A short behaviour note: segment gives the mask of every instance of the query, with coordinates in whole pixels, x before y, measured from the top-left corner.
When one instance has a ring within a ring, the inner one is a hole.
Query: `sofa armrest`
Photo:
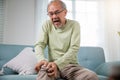
[[[98,75],[108,76],[112,73],[111,72],[113,66],[118,66],[116,65],[120,66],[120,61],[115,61],[113,62],[106,62],[97,67],[95,71]]]

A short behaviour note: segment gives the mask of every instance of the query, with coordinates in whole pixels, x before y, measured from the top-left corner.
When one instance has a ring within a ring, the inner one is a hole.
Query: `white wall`
[[[106,32],[105,37],[107,52],[106,56],[107,60],[108,61],[116,61],[120,60],[120,36],[118,35],[118,31],[120,31],[120,0],[106,0],[105,7],[105,14],[106,12],[105,17],[105,34]]]
[[[35,0],[5,0],[5,23],[4,27],[5,25],[4,32],[4,38],[3,43],[12,44],[24,44],[29,45],[34,44],[35,38],[35,21],[34,17],[35,11],[34,12],[35,8]]]

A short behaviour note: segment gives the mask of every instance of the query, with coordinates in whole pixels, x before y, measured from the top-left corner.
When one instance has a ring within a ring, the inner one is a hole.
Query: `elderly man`
[[[38,63],[37,63],[35,68],[38,73],[37,80],[55,80],[58,78],[62,78],[66,80],[98,80],[98,79],[95,73],[78,65],[77,58],[77,54],[80,46],[80,28],[79,23],[73,20],[70,20],[65,18],[67,13],[66,5],[60,0],[52,0],[48,5],[47,9],[48,15],[50,18],[50,20],[48,20],[43,24],[42,29],[40,36],[40,40],[36,43],[35,47],[36,55],[38,59]],[[44,56],[44,50],[47,45],[48,45],[48,58],[47,60]]]

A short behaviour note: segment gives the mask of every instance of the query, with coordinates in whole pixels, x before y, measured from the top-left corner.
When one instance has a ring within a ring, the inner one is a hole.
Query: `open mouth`
[[[60,23],[60,19],[53,19],[53,23],[55,24]]]

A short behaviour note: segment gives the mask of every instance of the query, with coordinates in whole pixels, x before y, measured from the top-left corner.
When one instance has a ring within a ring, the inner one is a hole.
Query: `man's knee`
[[[97,74],[95,72],[88,70],[89,71],[88,74],[88,80],[99,80]]]
[[[41,80],[41,79],[45,80],[45,79],[47,75],[46,71],[42,71],[40,70],[37,75],[37,76],[36,80]]]

